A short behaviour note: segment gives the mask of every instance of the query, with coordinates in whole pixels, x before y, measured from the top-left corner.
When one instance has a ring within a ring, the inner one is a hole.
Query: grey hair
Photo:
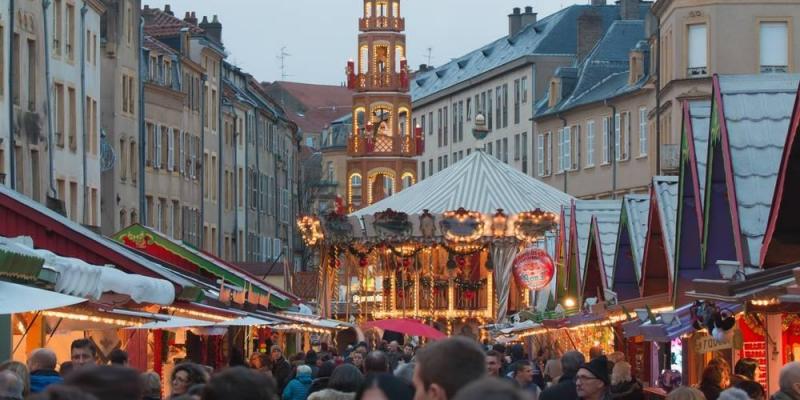
[[[413,377],[415,366],[415,362],[414,361],[407,363],[401,363],[394,371],[394,375],[399,378],[409,383],[413,383]]]
[[[750,400],[749,395],[744,391],[740,389],[736,388],[730,388],[721,392],[717,400]]]
[[[794,384],[800,382],[800,362],[795,361],[787,364],[781,369],[779,377],[779,386],[781,391],[788,394],[796,395],[796,391],[794,388]]]
[[[562,371],[564,375],[572,375],[576,374],[578,370],[585,362],[585,356],[581,352],[577,351],[568,351],[563,355],[561,359],[562,367]]]
[[[632,381],[631,366],[627,361],[621,361],[614,364],[611,376],[611,384],[615,385],[626,382]]]

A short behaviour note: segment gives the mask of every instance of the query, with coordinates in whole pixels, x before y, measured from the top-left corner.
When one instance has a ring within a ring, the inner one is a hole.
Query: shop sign
[[[554,264],[551,257],[547,254],[545,250],[537,248],[530,248],[522,251],[513,259],[513,271],[518,284],[526,287],[531,290],[538,291],[548,286],[554,277],[555,271]]]
[[[732,343],[729,341],[719,341],[710,336],[706,336],[695,340],[695,344],[694,349],[696,353],[701,354],[722,350],[728,349],[732,349]]]

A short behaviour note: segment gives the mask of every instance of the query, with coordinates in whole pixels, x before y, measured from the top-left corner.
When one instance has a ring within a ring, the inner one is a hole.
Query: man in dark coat
[[[277,345],[271,346],[272,370],[273,377],[276,381],[278,388],[278,392],[281,394],[291,378],[292,368],[288,361],[283,356],[282,349]]]
[[[539,400],[555,400],[578,399],[575,380],[578,369],[582,367],[585,362],[585,358],[583,354],[577,351],[569,351],[563,355],[561,359],[562,367],[562,375],[558,382],[544,390],[539,396]]]
[[[30,356],[27,363],[30,373],[30,383],[31,393],[38,393],[44,391],[46,387],[54,384],[58,384],[64,382],[59,373],[55,370],[57,363],[57,359],[56,355],[52,350],[44,348],[40,348],[33,351]]]

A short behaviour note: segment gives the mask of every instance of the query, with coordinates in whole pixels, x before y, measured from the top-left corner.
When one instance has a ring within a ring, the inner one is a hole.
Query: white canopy
[[[562,206],[569,204],[572,196],[521,172],[482,151],[475,151],[457,163],[387,198],[355,212],[351,216],[362,217],[390,209],[410,215],[419,215],[426,209],[432,214],[439,214],[461,208],[486,214],[493,214],[499,209],[503,209],[506,214],[514,214],[539,208],[545,211],[559,214]]]
[[[276,321],[270,321],[265,318],[258,318],[250,316],[246,316],[244,317],[235,319],[218,323],[214,326],[222,327],[239,326],[263,326],[270,325],[276,323]]]
[[[170,316],[169,320],[165,321],[158,321],[146,323],[135,327],[130,327],[125,329],[174,329],[200,327],[209,327],[216,324],[213,322],[205,321],[182,317],[176,316]]]
[[[33,240],[29,237],[6,238],[0,236],[0,249],[43,259],[45,268],[58,272],[58,277],[55,283],[55,290],[60,293],[98,300],[106,291],[129,296],[136,304],[145,302],[162,305],[171,305],[174,299],[175,291],[173,284],[166,280],[125,273],[110,266],[103,266],[91,265],[80,259],[59,256],[47,250],[34,248]]]
[[[0,314],[10,314],[37,311],[63,307],[85,302],[86,299],[23,285],[2,281],[0,281]]]

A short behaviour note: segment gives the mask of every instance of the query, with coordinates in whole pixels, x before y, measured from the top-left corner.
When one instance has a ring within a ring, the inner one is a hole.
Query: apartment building
[[[712,74],[767,74],[800,72],[800,52],[792,51],[800,41],[800,32],[794,28],[794,23],[800,20],[800,8],[795,0],[756,0],[723,2],[711,0],[658,0],[653,6],[653,13],[657,21],[658,31],[653,33],[653,47],[661,50],[651,54],[651,66],[658,71],[660,89],[656,104],[658,112],[656,126],[661,139],[660,156],[664,169],[677,170],[681,134],[682,100],[710,99]]]
[[[101,118],[101,232],[106,235],[111,235],[133,223],[139,222],[139,171],[140,95],[139,63],[141,47],[139,31],[140,11],[140,0],[103,0],[105,11],[101,18],[100,47],[99,59],[102,79],[100,110]]]
[[[40,202],[48,201],[74,221],[91,226],[100,226],[100,173],[99,166],[100,122],[99,103],[101,88],[99,53],[100,17],[106,9],[101,2],[93,0],[67,2],[56,0],[49,3],[16,2],[4,1],[0,4],[4,17],[0,18],[0,29],[3,82],[0,86],[0,102],[8,116],[2,120],[5,127],[0,134],[0,181]]]
[[[419,162],[418,172],[420,180],[455,163],[478,147],[526,173],[533,174],[533,132],[531,120],[534,114],[535,101],[543,96],[553,75],[558,67],[572,65],[579,54],[587,54],[593,47],[598,37],[609,28],[614,21],[621,18],[621,10],[643,18],[649,6],[641,4],[606,5],[605,1],[595,0],[589,5],[573,5],[540,20],[529,6],[524,12],[516,8],[509,17],[509,34],[489,44],[436,68],[417,72],[410,84],[413,101],[413,125],[423,129],[426,144],[423,154],[417,158]],[[477,142],[471,134],[478,114],[482,115],[490,132],[483,142]],[[579,17],[589,11],[596,13],[600,18],[595,25],[579,25]]]
[[[645,20],[616,20],[588,55],[575,67],[560,67],[550,82],[547,94],[537,105],[535,120],[535,176],[547,183],[579,198],[613,198],[626,193],[647,193],[652,176],[656,175],[655,144],[651,137],[652,128],[649,117],[655,105],[654,87],[646,63],[649,57],[649,44],[646,39]],[[586,14],[581,23],[589,23],[588,19],[596,19],[596,15]]]

